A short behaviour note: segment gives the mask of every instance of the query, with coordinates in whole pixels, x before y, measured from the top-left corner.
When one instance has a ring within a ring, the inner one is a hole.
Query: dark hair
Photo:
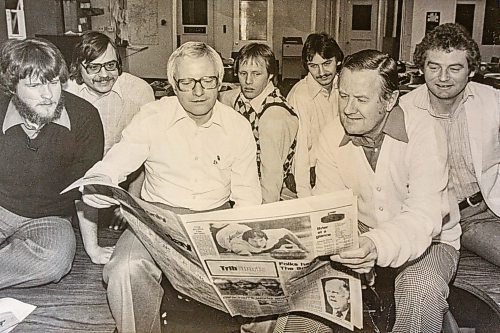
[[[24,40],[8,40],[0,47],[0,85],[7,93],[14,94],[19,81],[28,77],[34,77],[40,79],[42,83],[46,83],[58,77],[61,83],[65,83],[68,78],[68,70],[64,59],[59,49],[53,44],[45,39],[37,38],[28,38]]]
[[[118,72],[120,76],[122,72],[122,61],[115,43],[105,34],[95,31],[88,31],[82,35],[81,39],[75,46],[73,51],[72,62],[70,66],[70,78],[74,80],[79,84],[83,84],[83,77],[82,79],[80,64],[84,63],[89,63],[93,61],[103,54],[104,54],[108,46],[111,45],[115,51],[118,63]]]
[[[424,67],[428,49],[429,50],[441,50],[446,52],[450,52],[454,50],[459,50],[466,51],[466,56],[470,71],[477,71],[480,66],[481,57],[478,45],[463,26],[455,23],[445,23],[435,28],[424,36],[421,42],[417,44],[413,56],[413,61],[422,71]]]
[[[302,65],[307,72],[308,68],[307,63],[312,60],[315,54],[319,54],[322,58],[327,59],[335,58],[336,62],[342,62],[344,57],[343,53],[336,41],[331,36],[324,32],[320,33],[313,33],[308,36],[303,47],[302,52]]]
[[[246,241],[251,238],[264,238],[267,240],[268,238],[266,234],[261,230],[256,230],[252,229],[245,231],[242,235],[242,239]]]
[[[382,84],[382,89],[381,98],[386,100],[391,96],[393,92],[399,89],[397,65],[396,61],[388,55],[376,50],[370,49],[366,49],[355,53],[346,57],[342,65],[342,70],[340,76],[341,79],[343,71],[347,69],[352,70],[377,70]]]
[[[258,61],[260,59],[264,60],[267,72],[271,75],[277,76],[278,72],[278,68],[274,54],[270,47],[264,44],[258,43],[251,43],[242,47],[239,52],[238,56],[235,62],[235,71],[237,74],[240,64],[254,61]]]

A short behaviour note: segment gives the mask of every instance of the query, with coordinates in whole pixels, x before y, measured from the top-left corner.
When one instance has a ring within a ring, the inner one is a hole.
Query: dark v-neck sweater
[[[2,128],[10,97],[0,92],[0,206],[16,214],[27,217],[36,218],[46,216],[68,216],[74,213],[74,200],[80,197],[79,191],[73,190],[61,196],[60,192],[74,181],[79,178],[94,164],[102,158],[104,141],[102,124],[96,108],[83,99],[64,91],[65,107],[70,120],[71,130],[63,126],[53,123],[49,123],[43,127],[37,137],[28,143],[28,137],[20,125],[13,126],[3,133]]]

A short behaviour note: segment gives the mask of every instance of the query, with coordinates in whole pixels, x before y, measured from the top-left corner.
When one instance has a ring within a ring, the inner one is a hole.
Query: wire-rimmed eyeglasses
[[[104,67],[106,71],[114,71],[118,69],[119,64],[117,60],[113,60],[105,63],[90,63],[86,65],[82,64],[88,74],[96,74],[100,72],[102,68],[103,67]]]
[[[199,83],[203,89],[214,89],[217,87],[218,83],[218,77],[216,76],[204,76],[199,79],[189,78],[180,79],[176,80],[176,82],[178,89],[182,92],[187,92],[192,91],[195,87],[197,83]]]

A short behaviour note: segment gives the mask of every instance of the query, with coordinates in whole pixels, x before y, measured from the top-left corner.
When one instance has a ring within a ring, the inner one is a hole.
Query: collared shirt
[[[105,137],[105,154],[115,144],[120,140],[122,131],[139,111],[140,107],[145,104],[155,100],[153,91],[150,85],[145,81],[124,71],[117,79],[110,92],[103,94],[98,94],[84,83],[79,85],[73,80],[69,80],[65,87],[66,90],[90,102],[98,109],[103,125]]]
[[[281,192],[283,185],[283,166],[297,133],[299,125],[299,120],[285,109],[279,106],[270,106],[259,120],[259,134],[260,150],[261,180],[262,194],[264,203],[279,201]],[[243,97],[243,101],[250,104],[257,113],[261,112],[263,107],[263,103],[268,95],[272,93],[276,86],[270,81],[263,91],[256,97],[250,101]],[[233,107],[236,100],[241,91],[240,89],[234,89],[221,94],[220,99],[224,104]]]
[[[27,127],[24,119],[19,113],[15,107],[12,101],[10,101],[7,109],[5,117],[3,122],[2,131],[5,134],[8,129],[17,125],[21,125],[22,128],[27,135],[30,139],[34,139],[44,126],[36,129]],[[57,119],[53,120],[52,123],[59,125],[71,130],[71,126],[69,117],[67,112],[65,108],[62,109],[61,116]]]
[[[394,139],[408,144],[408,137],[405,126],[404,113],[400,107],[395,107],[389,114],[384,125],[380,139],[375,142],[370,142],[362,137],[356,137],[345,134],[339,146],[343,146],[352,141],[355,146],[362,146],[366,157],[372,169],[375,171],[378,158],[380,154],[380,149],[383,143],[384,136],[388,135]]]
[[[384,129],[386,133],[378,156],[377,167],[374,171],[368,162],[362,147],[356,146],[351,142],[341,145],[346,133],[339,120],[333,121],[323,131],[318,142],[316,171],[317,181],[313,190],[313,194],[322,194],[350,188],[358,198],[358,219],[371,229],[362,235],[372,239],[378,251],[377,265],[397,267],[422,255],[432,241],[447,243],[459,250],[460,227],[458,223],[458,212],[447,223],[443,224],[443,217],[450,213],[447,189],[448,173],[445,132],[426,111],[411,112],[403,109],[402,115],[397,108],[392,110],[391,120]],[[406,131],[407,140],[399,140],[403,138]]]
[[[299,128],[297,136],[297,145],[294,163],[294,172],[298,196],[303,197],[311,195],[310,174],[310,168],[314,166],[316,159],[313,148],[316,144],[320,134],[324,126],[338,117],[338,100],[337,77],[334,80],[331,92],[329,92],[316,81],[309,72],[306,77],[297,83],[291,90],[287,97],[288,102],[296,111],[299,117]]]
[[[432,107],[429,97],[422,103],[432,116],[434,116],[445,130],[447,135],[449,164],[450,170],[450,180],[454,187],[458,202],[480,191],[479,185],[475,175],[472,159],[472,155],[469,140],[463,140],[469,137],[467,125],[467,116],[465,111],[464,104],[468,98],[473,98],[472,92],[469,86],[465,87],[463,97],[458,106],[451,114],[443,115],[436,112]]]
[[[103,160],[95,165],[87,174],[103,174],[109,176],[115,185],[124,180],[127,175],[134,171],[144,163],[145,167],[145,179],[141,192],[142,198],[147,201],[164,203],[171,206],[188,208],[196,211],[213,209],[222,205],[230,199],[238,206],[261,204],[261,195],[256,163],[256,144],[248,121],[232,109],[218,102],[214,106],[212,116],[208,122],[199,126],[189,117],[178,101],[177,96],[161,98],[163,99],[145,105],[123,132],[121,141],[111,148]]]

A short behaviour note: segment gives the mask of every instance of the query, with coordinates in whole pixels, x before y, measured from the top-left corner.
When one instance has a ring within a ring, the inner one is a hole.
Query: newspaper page
[[[333,269],[329,261],[321,258],[351,248],[358,247],[356,199],[350,190],[326,195],[285,201],[258,206],[180,216],[196,250],[199,258],[227,308],[232,315],[257,316],[295,311],[304,311],[316,314],[350,329],[362,326],[362,307],[361,284],[356,274],[350,274]]]
[[[109,184],[108,180],[95,178],[89,180],[81,179],[66,189],[85,186],[85,192],[103,195],[113,198],[121,204],[121,209],[129,224],[151,254],[174,288],[198,301],[231,314],[252,317],[296,311],[310,312],[350,329],[362,328],[362,307],[361,284],[357,274],[332,268],[327,256],[348,249],[358,247],[356,198],[348,191],[257,206],[194,214],[178,215],[156,204],[149,203],[133,196],[119,187]]]

